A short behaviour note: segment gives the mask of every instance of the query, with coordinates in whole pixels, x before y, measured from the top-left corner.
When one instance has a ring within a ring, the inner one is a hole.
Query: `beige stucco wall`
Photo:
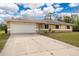
[[[72,28],[74,27],[70,26],[71,29],[74,29]]]
[[[53,29],[57,29],[54,27],[57,25],[51,24],[50,23],[49,28]],[[59,29],[66,29],[66,25],[59,25]]]
[[[54,30],[54,31],[72,31],[72,26],[70,26],[70,29],[67,29],[67,25],[59,25],[59,29],[57,29],[55,28],[56,25],[52,24],[49,25],[49,28],[51,28],[51,30]],[[45,29],[45,26],[44,26],[45,24],[41,24],[42,23],[38,24],[38,23],[36,23],[36,28],[37,30],[44,29],[47,30]],[[8,31],[10,29],[10,25],[12,22],[7,22]],[[15,22],[15,23],[20,23],[20,22]],[[24,23],[23,21],[22,23]],[[39,27],[40,27],[40,28]],[[49,29],[48,29],[49,30]],[[9,32],[9,31],[8,32]]]
[[[5,23],[7,24],[7,28],[11,27],[10,26],[9,22]]]
[[[66,29],[66,25],[60,25],[60,29]]]
[[[67,25],[59,25],[59,29],[67,29]],[[49,28],[54,29],[55,29],[55,26],[57,25],[51,24],[50,23]],[[72,26],[70,26],[70,29],[72,29]]]
[[[59,29],[56,29],[55,26],[57,26],[53,24],[49,24],[49,28],[51,28],[53,30],[60,30],[64,31],[67,30],[72,31],[72,26],[70,26],[70,29],[67,29],[67,25],[59,25]],[[41,24],[37,24],[37,28],[38,30],[39,26],[40,25],[40,29],[45,29],[44,24]]]
[[[50,24],[49,27],[49,28],[54,29],[55,29],[55,25],[54,24]]]
[[[52,24],[48,26],[50,27],[48,28],[50,28],[55,31],[72,31],[72,26],[68,25],[70,26],[70,29],[67,29],[67,25],[59,25],[59,29],[56,29],[55,26],[57,25]]]
[[[38,28],[43,29],[44,28],[44,24],[40,24],[36,23],[36,29],[40,29]]]
[[[10,22],[5,23],[7,24],[7,30],[9,34],[10,32]]]
[[[62,25],[60,25],[60,28],[63,29],[67,29],[67,26],[67,25]],[[72,29],[72,27],[73,26],[69,25],[68,26],[70,26],[70,29]]]

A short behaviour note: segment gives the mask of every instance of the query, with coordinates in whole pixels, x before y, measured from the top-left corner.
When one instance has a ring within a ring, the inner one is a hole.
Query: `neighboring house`
[[[52,31],[50,32],[55,31],[72,31],[73,24],[62,22],[50,20],[30,20],[24,19],[26,20],[22,19],[13,19],[11,20],[7,20],[7,28],[8,32],[12,34],[13,33],[40,33],[38,32],[49,31],[47,32]]]

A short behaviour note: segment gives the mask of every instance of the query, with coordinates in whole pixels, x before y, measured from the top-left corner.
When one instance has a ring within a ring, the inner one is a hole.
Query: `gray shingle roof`
[[[20,19],[22,18],[18,19],[20,18],[16,19],[10,19],[6,21],[9,22],[26,22],[39,23],[50,24],[61,25],[61,24],[66,25],[75,25],[73,24],[67,23],[58,21],[48,20],[38,20],[28,19],[30,20],[26,19]]]

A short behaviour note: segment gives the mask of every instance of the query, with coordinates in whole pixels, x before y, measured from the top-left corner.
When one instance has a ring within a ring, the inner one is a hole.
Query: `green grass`
[[[0,53],[3,48],[9,36],[9,34],[5,34],[4,31],[0,31]]]
[[[46,33],[48,34],[44,33],[43,35],[56,39],[70,44],[75,46],[79,47],[79,32],[66,32],[68,33],[64,32],[66,33]]]

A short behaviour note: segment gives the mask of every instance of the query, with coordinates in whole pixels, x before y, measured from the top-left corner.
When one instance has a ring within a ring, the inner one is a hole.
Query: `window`
[[[67,29],[70,29],[70,26],[67,26]]]
[[[57,26],[54,28],[59,29],[59,25],[55,25]]]
[[[49,25],[47,24],[45,24],[45,29],[48,29],[49,27]]]

